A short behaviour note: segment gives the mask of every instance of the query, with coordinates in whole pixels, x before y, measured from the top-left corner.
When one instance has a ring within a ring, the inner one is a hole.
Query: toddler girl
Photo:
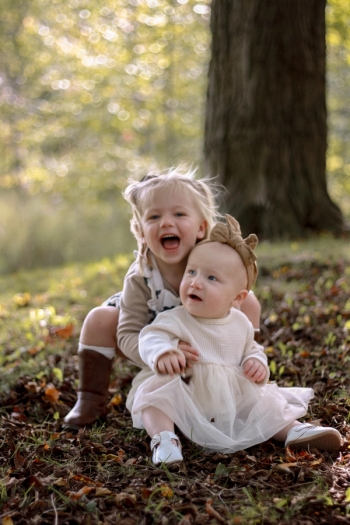
[[[140,371],[137,392],[129,395],[127,405],[132,412],[134,427],[146,429],[151,439],[152,459],[155,464],[182,461],[181,445],[174,431],[174,423],[185,436],[210,451],[234,452],[255,445],[273,437],[291,447],[315,447],[321,450],[337,450],[341,444],[341,436],[336,429],[300,423],[296,419],[306,414],[308,402],[313,396],[312,388],[279,388],[275,383],[268,383],[269,370],[263,348],[254,341],[253,327],[246,317],[237,309],[244,301],[257,276],[256,256],[253,251],[257,242],[255,234],[242,239],[238,222],[226,215],[227,225],[220,223],[215,226],[208,240],[199,243],[191,252],[180,288],[182,305],[168,312],[161,313],[152,324],[141,331],[139,341],[140,355],[155,374],[146,378]],[[189,383],[181,380],[186,368],[186,359],[178,345],[181,340],[187,341],[200,352],[198,361],[193,368]]]
[[[137,260],[132,264],[125,278],[123,290],[105,302],[103,306],[93,309],[88,315],[82,327],[78,354],[79,358],[79,387],[77,403],[64,420],[65,428],[78,429],[105,417],[108,398],[108,388],[114,353],[129,359],[139,367],[144,368],[143,375],[134,382],[131,393],[137,388],[138,381],[153,374],[140,357],[138,349],[138,336],[142,328],[152,322],[159,312],[180,305],[179,288],[189,253],[196,244],[207,237],[218,216],[212,187],[209,181],[193,179],[194,172],[183,172],[179,169],[171,169],[166,172],[156,175],[148,175],[140,181],[131,181],[123,195],[131,205],[133,214],[131,228],[138,242]],[[260,320],[260,305],[253,293],[242,304],[242,310],[258,330]],[[185,340],[179,342],[179,347],[189,366],[198,359],[198,350],[187,344]]]

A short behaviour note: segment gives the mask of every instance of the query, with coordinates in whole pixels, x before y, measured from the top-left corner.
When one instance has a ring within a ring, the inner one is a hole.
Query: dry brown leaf
[[[19,469],[23,467],[26,462],[26,460],[20,453],[18,449],[17,449],[14,455],[14,464],[16,469]]]
[[[119,449],[118,451],[118,455],[112,454],[107,454],[105,457],[108,459],[112,460],[116,462],[121,463],[123,462],[123,459],[125,455],[125,451],[123,449]]]
[[[9,516],[5,516],[2,521],[2,525],[14,525],[14,523],[11,517]]]
[[[207,514],[211,517],[216,519],[220,522],[223,523],[226,521],[212,506],[212,499],[208,499],[205,507]]]
[[[67,479],[66,481],[65,479],[61,477],[59,478],[53,482],[53,485],[57,486],[61,486],[63,487],[68,485]]]
[[[95,491],[96,496],[103,496],[112,494],[112,491],[104,487],[97,487]]]
[[[136,503],[136,495],[123,492],[120,493],[115,496],[116,506],[121,505],[127,507],[135,507]]]
[[[153,493],[153,491],[154,490],[143,487],[141,490],[141,495],[142,499],[149,499],[149,498]]]
[[[185,514],[178,524],[179,525],[191,525],[193,523],[193,519],[191,514],[187,514],[186,516]]]
[[[115,394],[112,399],[111,399],[109,404],[112,406],[117,406],[121,404],[123,398],[122,398],[121,394]]]
[[[84,495],[88,494],[94,490],[94,487],[83,486],[78,492],[67,491],[67,493],[66,493],[68,497],[74,500],[78,500],[79,499]]]
[[[91,486],[97,486],[101,487],[102,485],[102,483],[92,479],[87,476],[78,474],[76,475],[72,474],[69,476],[69,480],[70,479],[84,483]]]
[[[160,491],[163,497],[167,498],[171,498],[173,495],[173,490],[166,484],[162,484],[160,487]]]
[[[57,403],[58,400],[61,394],[61,392],[56,389],[52,383],[49,383],[45,389],[44,394],[45,392],[45,399],[50,403]]]
[[[61,338],[67,339],[71,337],[73,332],[74,326],[72,323],[68,325],[63,327],[52,327],[50,331],[51,333],[52,334],[57,336]]]

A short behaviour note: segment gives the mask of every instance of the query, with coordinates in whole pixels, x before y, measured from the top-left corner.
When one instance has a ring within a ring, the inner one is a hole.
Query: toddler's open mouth
[[[174,249],[178,247],[180,243],[180,239],[178,236],[172,235],[165,235],[161,238],[161,242],[162,246],[166,249]]]

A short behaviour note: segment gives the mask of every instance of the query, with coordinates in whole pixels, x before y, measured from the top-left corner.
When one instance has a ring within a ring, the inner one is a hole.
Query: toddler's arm
[[[192,368],[193,364],[195,364],[198,360],[199,355],[199,351],[191,346],[189,343],[180,340],[178,344],[178,349],[180,349],[184,355],[184,356],[186,360],[186,368]]]
[[[126,357],[142,368],[145,365],[139,353],[139,334],[141,330],[153,320],[150,314],[147,302],[151,297],[149,288],[145,285],[143,277],[139,275],[133,264],[125,278],[121,302],[120,306],[119,319],[117,332],[118,340],[118,345],[120,349]]]

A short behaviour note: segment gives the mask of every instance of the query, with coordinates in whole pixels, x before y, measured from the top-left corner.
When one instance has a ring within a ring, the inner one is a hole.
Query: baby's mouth
[[[180,238],[178,236],[172,235],[166,235],[161,238],[161,242],[162,246],[166,249],[175,249],[179,246],[180,242]]]
[[[189,297],[191,300],[198,301],[198,302],[202,301],[202,299],[198,297],[198,296],[194,294],[190,294]]]

